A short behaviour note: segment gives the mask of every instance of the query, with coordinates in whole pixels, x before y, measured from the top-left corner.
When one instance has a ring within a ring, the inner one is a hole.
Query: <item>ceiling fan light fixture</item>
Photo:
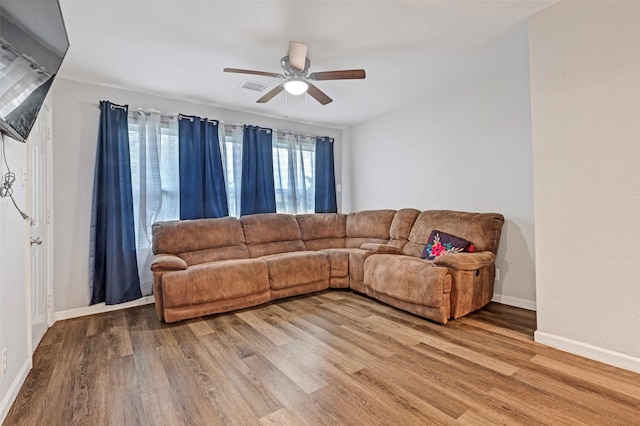
[[[290,94],[295,96],[300,95],[304,93],[308,90],[309,86],[305,81],[299,78],[292,78],[284,83],[284,87],[286,91]]]

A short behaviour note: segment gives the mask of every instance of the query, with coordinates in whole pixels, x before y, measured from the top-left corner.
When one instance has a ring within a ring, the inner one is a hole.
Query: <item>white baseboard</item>
[[[500,294],[494,294],[492,301],[499,303],[521,308],[529,310],[536,311],[536,302],[528,300]]]
[[[24,363],[8,390],[4,397],[0,403],[0,424],[3,424],[6,417],[21,388],[25,381],[32,366],[32,359],[30,356]]]
[[[155,300],[153,294],[130,302],[114,305],[106,305],[102,303],[90,306],[55,312],[54,317],[54,322],[74,318],[91,315],[125,309],[154,303]]]
[[[640,358],[581,342],[555,335],[539,331],[535,331],[534,336],[534,340],[539,343],[558,349],[617,367],[640,373]]]

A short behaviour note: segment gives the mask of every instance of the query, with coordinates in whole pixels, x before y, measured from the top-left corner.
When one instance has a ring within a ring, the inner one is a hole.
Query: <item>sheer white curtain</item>
[[[219,137],[222,160],[224,172],[226,179],[226,184],[228,203],[229,216],[240,217],[240,194],[242,170],[242,150],[243,126],[239,125],[219,123]]]
[[[300,214],[305,213],[313,213],[315,209],[315,138],[310,136],[286,132],[273,131],[273,157],[276,203],[276,211],[280,213]]]
[[[134,111],[130,111],[128,118],[134,212],[134,219],[138,266],[142,295],[152,294],[153,280],[150,265],[153,254],[151,247],[152,240],[151,226],[155,221],[179,219],[179,205],[178,192],[179,188],[178,155],[178,126],[176,117]]]

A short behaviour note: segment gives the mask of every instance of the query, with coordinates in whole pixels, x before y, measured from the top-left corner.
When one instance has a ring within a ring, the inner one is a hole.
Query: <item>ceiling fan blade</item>
[[[325,105],[333,101],[332,100],[332,99],[314,85],[308,82],[309,86],[307,92],[307,93],[323,105]]]
[[[224,72],[235,73],[247,74],[264,76],[273,77],[279,77],[283,78],[285,77],[281,74],[261,71],[249,70],[233,68],[224,68],[223,70]]]
[[[284,88],[283,84],[280,84],[264,95],[264,96],[257,100],[257,103],[265,103],[269,101],[274,97],[284,90]]]
[[[316,81],[327,80],[357,79],[363,79],[367,76],[364,69],[354,69],[352,70],[342,70],[319,72],[311,73],[308,78]]]
[[[307,46],[301,42],[289,41],[289,62],[292,68],[300,71],[304,70],[307,54]]]

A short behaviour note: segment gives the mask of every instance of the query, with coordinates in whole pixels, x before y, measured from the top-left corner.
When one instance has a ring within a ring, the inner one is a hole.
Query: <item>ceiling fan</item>
[[[324,106],[333,100],[313,84],[312,81],[355,79],[364,79],[366,75],[364,69],[341,70],[307,73],[310,66],[310,61],[307,55],[307,46],[301,42],[290,41],[288,55],[283,57],[280,62],[283,72],[279,73],[231,68],[223,68],[224,73],[225,72],[266,76],[284,79],[284,81],[260,98],[256,103],[266,103],[274,97],[284,90],[293,95],[299,95],[306,92]]]

